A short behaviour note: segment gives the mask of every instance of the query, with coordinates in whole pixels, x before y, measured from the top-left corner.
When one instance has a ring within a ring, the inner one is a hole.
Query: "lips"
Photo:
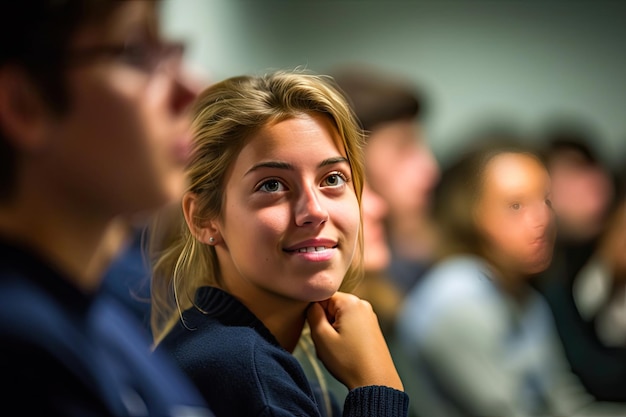
[[[335,248],[338,246],[336,242],[332,240],[326,239],[313,239],[304,241],[283,249],[286,252],[313,253]]]
[[[312,252],[317,252],[322,251],[328,249],[327,247],[323,246],[320,246],[316,247],[311,247],[301,248],[295,251],[303,253],[307,252],[311,253]]]
[[[536,238],[531,242],[532,244],[541,245],[547,244],[548,242],[547,236],[543,235],[541,236]]]

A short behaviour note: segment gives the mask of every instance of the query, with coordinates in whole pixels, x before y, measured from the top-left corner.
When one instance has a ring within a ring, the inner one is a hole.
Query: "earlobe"
[[[40,147],[45,139],[46,123],[49,116],[45,104],[35,86],[23,71],[16,67],[6,66],[0,69],[0,127],[8,139],[16,149],[34,150]]]
[[[182,203],[182,207],[186,223],[193,236],[199,241],[208,245],[216,245],[219,240],[220,233],[218,228],[215,226],[213,221],[204,218],[199,212],[197,201],[198,198],[196,194],[192,192],[186,192],[183,196]]]

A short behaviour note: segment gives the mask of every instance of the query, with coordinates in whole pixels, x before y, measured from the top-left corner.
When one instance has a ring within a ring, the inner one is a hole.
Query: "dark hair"
[[[74,35],[79,28],[91,22],[102,21],[109,17],[113,10],[124,2],[117,0],[18,0],[2,2],[0,6],[0,68],[10,64],[23,70],[37,88],[43,100],[48,103],[51,110],[61,114],[69,105],[67,95],[64,71],[69,45]],[[2,126],[0,126],[0,201],[6,200],[13,191],[16,158],[15,151]]]
[[[580,162],[586,165],[599,165],[603,163],[600,159],[596,150],[592,144],[592,137],[580,131],[562,129],[551,131],[547,133],[544,140],[545,144],[544,154],[547,161],[550,161],[552,157],[568,152],[574,152],[580,156]]]
[[[63,75],[69,46],[74,35],[80,27],[92,23],[105,21],[115,9],[125,2],[117,0],[24,0],[5,2],[0,6],[0,66],[12,64],[23,68],[41,91],[44,98],[57,109],[65,105],[65,85]]]
[[[363,129],[368,132],[374,129],[377,125],[387,122],[422,118],[424,111],[424,100],[423,93],[419,92],[416,86],[408,81],[376,69],[359,66],[346,66],[330,72],[336,83],[346,96],[359,120]]]
[[[544,123],[540,131],[542,146],[542,151],[549,165],[553,157],[559,157],[560,155],[573,153],[577,158],[578,164],[589,166],[598,166],[606,164],[601,154],[601,149],[604,145],[603,141],[603,137],[595,125],[588,120],[572,115],[559,115],[553,116]]]

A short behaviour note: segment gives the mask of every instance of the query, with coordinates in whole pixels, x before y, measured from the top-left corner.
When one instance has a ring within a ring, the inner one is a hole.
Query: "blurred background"
[[[276,68],[306,67],[318,73],[346,63],[367,64],[386,69],[414,81],[428,98],[428,110],[424,123],[427,139],[439,160],[443,162],[470,130],[485,124],[505,124],[532,132],[559,118],[576,121],[590,129],[601,155],[609,165],[621,166],[626,147],[626,24],[626,1],[457,0],[436,1],[408,0],[165,0],[163,6],[164,23],[168,33],[189,41],[188,58],[193,66],[212,81],[243,73],[257,73]]]

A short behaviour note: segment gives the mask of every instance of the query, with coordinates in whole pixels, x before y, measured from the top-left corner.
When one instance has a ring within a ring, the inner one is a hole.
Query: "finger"
[[[312,332],[318,332],[322,330],[325,326],[329,325],[325,310],[319,303],[315,302],[310,305],[307,311],[307,320]]]

